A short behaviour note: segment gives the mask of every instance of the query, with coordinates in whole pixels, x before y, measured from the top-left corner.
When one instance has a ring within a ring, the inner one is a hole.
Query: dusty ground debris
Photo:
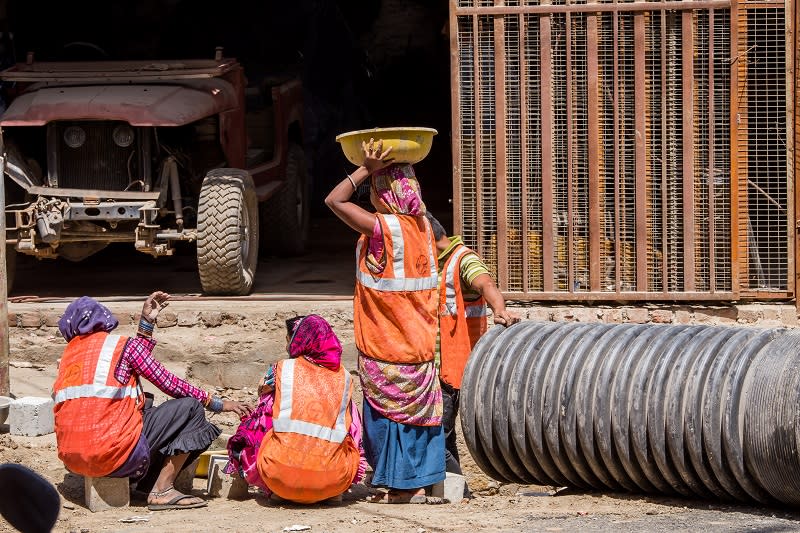
[[[340,504],[304,506],[268,500],[252,489],[243,501],[210,498],[208,508],[149,513],[145,501],[133,493],[129,508],[91,513],[84,504],[84,480],[66,471],[57,457],[54,434],[37,437],[11,436],[7,424],[0,427],[0,461],[25,463],[55,484],[64,501],[55,531],[126,531],[135,526],[136,531],[279,531],[297,524],[312,526],[311,531],[341,532],[360,531],[545,531],[725,531],[751,529],[800,530],[800,513],[785,509],[756,508],[725,503],[614,493],[590,492],[532,485],[505,484],[489,479],[478,470],[461,441],[462,465],[474,498],[467,503],[448,505],[377,505],[364,501],[374,490],[363,484],[353,486]],[[169,369],[205,387],[216,388],[223,397],[239,400],[254,399],[256,386],[266,364],[285,356],[282,320],[291,315],[313,312],[329,317],[344,346],[343,363],[351,372],[355,367],[350,302],[262,302],[243,304],[175,301],[170,308],[179,316],[200,316],[210,309],[233,309],[243,317],[235,324],[224,324],[211,328],[198,321],[191,325],[156,329],[158,344],[155,354]],[[11,366],[12,393],[18,396],[48,396],[64,342],[51,327],[34,328],[11,328],[11,360],[32,363]],[[227,436],[233,433],[239,421],[232,413],[209,415]],[[113,312],[127,316],[141,309],[141,301],[107,303]],[[194,478],[193,493],[205,497],[206,479]],[[134,334],[133,317],[121,322],[119,333]],[[149,520],[132,526],[120,521],[136,515]],[[10,527],[0,519],[0,531],[10,531]],[[165,398],[159,391],[154,391],[157,403]]]

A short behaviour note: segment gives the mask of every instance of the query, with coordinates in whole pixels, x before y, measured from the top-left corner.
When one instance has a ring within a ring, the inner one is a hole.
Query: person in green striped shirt
[[[497,287],[486,265],[474,251],[468,249],[459,262],[459,273],[462,298],[467,302],[474,302],[482,297],[491,309],[494,324],[509,326],[521,320],[516,314],[506,309],[504,297]],[[456,439],[455,421],[459,406],[460,390],[440,378],[440,382],[442,390],[444,411],[442,420],[446,443],[446,471],[462,475]],[[461,235],[448,236],[440,222],[429,212],[425,214],[430,223],[437,244],[439,282],[440,288],[445,264],[454,251],[464,245]],[[441,369],[441,336],[439,332],[436,344],[436,365]],[[464,497],[469,499],[470,493],[465,483]]]

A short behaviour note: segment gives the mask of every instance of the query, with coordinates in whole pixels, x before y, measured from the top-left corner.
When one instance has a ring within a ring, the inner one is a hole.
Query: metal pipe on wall
[[[460,412],[466,443],[477,464],[486,474],[500,481],[677,495],[800,506],[800,335],[800,331],[713,326],[558,323],[523,322],[509,328],[493,327],[476,345],[465,371]]]

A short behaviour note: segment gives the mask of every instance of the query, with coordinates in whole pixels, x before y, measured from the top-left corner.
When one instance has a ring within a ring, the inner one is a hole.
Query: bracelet
[[[217,397],[213,397],[210,402],[208,408],[211,412],[217,413],[221,412],[223,408],[223,400]]]
[[[154,330],[155,325],[143,318],[140,318],[138,329],[138,333],[143,336],[147,337],[151,337]]]
[[[354,193],[357,189],[357,186],[352,178],[348,173],[346,176],[347,178],[350,182],[353,187]]]

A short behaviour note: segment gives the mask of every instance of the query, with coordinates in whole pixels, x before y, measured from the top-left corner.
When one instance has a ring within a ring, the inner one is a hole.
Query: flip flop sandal
[[[382,493],[376,495],[366,501],[371,503],[388,504],[423,504],[427,503],[427,497],[423,494],[415,494],[409,497],[390,493]]]
[[[203,507],[207,506],[207,502],[205,501],[188,504],[179,504],[178,502],[188,498],[195,498],[192,495],[180,494],[167,503],[163,504],[148,504],[148,509],[152,511],[180,509],[190,509]]]

